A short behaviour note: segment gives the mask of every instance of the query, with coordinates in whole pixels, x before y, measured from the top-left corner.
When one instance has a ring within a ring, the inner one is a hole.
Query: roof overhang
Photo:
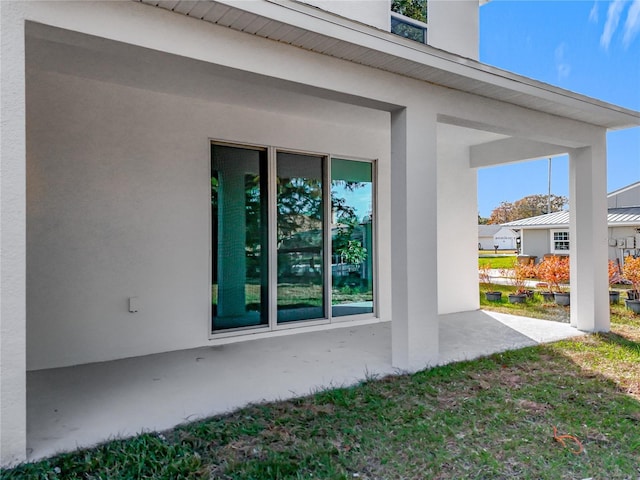
[[[135,0],[177,13],[268,39],[407,77],[503,102],[613,130],[640,126],[640,112],[625,108],[566,90],[397,36],[388,32],[365,25],[306,4],[288,0],[240,1],[226,0],[195,0],[187,2],[176,0]]]

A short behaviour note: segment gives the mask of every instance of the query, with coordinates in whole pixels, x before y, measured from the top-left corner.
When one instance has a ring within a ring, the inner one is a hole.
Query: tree
[[[391,6],[392,11],[425,23],[427,23],[427,0],[393,0]]]
[[[541,194],[527,196],[512,203],[504,201],[492,211],[488,224],[500,224],[517,220],[559,211],[561,211],[568,202],[567,197],[555,195],[551,195],[550,202],[551,210],[548,212],[548,196]]]
[[[483,217],[478,213],[478,225],[485,225],[489,223],[489,218]]]
[[[509,202],[503,201],[500,205],[493,210],[489,218],[488,224],[501,224],[512,220],[513,212],[513,204]]]

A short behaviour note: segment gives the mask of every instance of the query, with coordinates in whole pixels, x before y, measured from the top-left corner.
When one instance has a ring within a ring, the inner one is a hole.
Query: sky
[[[640,110],[640,0],[493,0],[480,8],[480,60],[485,63],[578,93],[634,110]],[[493,209],[503,201],[512,202],[528,195],[548,193],[548,159],[543,159],[478,170],[478,192],[479,212],[482,217],[489,217]],[[610,192],[640,180],[640,127],[607,133],[607,190]],[[569,196],[568,157],[563,156],[552,159],[551,194]]]

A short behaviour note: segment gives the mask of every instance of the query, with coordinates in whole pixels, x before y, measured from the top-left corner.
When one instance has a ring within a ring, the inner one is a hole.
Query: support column
[[[590,147],[576,149],[570,152],[570,215],[571,309],[571,325],[583,331],[608,331],[610,327],[607,266],[608,250],[606,175],[606,132],[603,130]]]
[[[0,125],[0,363],[0,465],[6,466],[26,460],[26,200],[25,67],[25,45],[23,4],[19,3],[0,2]]]
[[[411,107],[391,113],[391,194],[392,336],[392,363],[394,367],[409,371],[415,371],[437,363],[439,358],[439,339],[437,271],[437,196],[436,157],[436,114],[416,107]]]
[[[438,195],[438,226],[437,230],[438,242],[438,258],[442,259],[438,273],[439,285],[455,286],[455,288],[440,289],[439,294],[439,314],[445,314],[477,310],[480,308],[479,299],[478,267],[477,186],[477,170],[470,168],[470,148],[463,143],[445,142],[442,135],[438,135],[437,151]],[[470,131],[459,128],[460,135]]]

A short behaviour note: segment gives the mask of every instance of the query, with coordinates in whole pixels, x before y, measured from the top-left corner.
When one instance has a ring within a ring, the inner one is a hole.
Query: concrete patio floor
[[[28,442],[29,460],[35,460],[59,452],[92,445],[111,438],[131,436],[142,431],[163,430],[184,422],[230,411],[250,403],[301,396],[322,388],[354,384],[368,376],[399,373],[391,365],[391,323],[383,322],[362,326],[347,326],[325,331],[299,334],[71,367],[28,372]],[[562,339],[583,334],[566,324],[490,312],[477,311],[440,316],[440,364]]]

